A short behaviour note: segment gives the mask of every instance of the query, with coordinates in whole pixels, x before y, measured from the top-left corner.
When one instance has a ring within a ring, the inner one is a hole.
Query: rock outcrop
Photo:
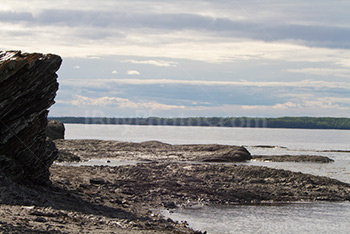
[[[57,158],[58,151],[53,142],[46,140],[46,133],[48,108],[54,103],[54,99],[58,87],[56,71],[58,70],[62,61],[59,56],[50,54],[45,55],[38,53],[22,53],[19,51],[9,51],[5,52],[0,52],[0,170],[6,175],[17,182],[24,183],[45,184],[49,182],[49,168],[54,160]]]
[[[309,155],[268,155],[270,156],[262,155],[253,155],[252,158],[253,160],[260,161],[280,162],[299,162],[318,163],[327,163],[334,162],[334,160],[329,158],[325,156]]]
[[[63,123],[59,121],[55,120],[50,120],[48,121],[47,132],[46,130],[47,137],[48,137],[52,140],[60,139],[64,139],[65,132],[65,128]]]
[[[244,147],[240,146],[210,144],[178,145],[173,145],[155,141],[149,141],[138,143],[114,141],[92,140],[55,140],[57,147],[61,153],[70,153],[78,156],[83,160],[88,160],[94,158],[111,158],[123,160],[154,161],[186,161],[209,162],[242,162],[253,159],[251,155]]]
[[[252,158],[252,157],[248,150],[242,146],[233,149],[225,150],[219,150],[211,155],[206,157],[202,157],[198,158],[199,161],[208,162],[242,162],[253,159]]]

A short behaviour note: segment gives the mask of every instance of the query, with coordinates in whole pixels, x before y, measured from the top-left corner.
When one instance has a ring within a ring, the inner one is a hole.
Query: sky
[[[50,116],[113,117],[143,117],[154,116],[165,117],[232,116],[268,117],[291,116],[315,116],[350,117],[350,1],[330,0],[307,1],[267,0],[188,0],[184,1],[154,0],[52,0],[0,0],[0,50],[20,50],[28,52],[54,53],[63,57],[63,63],[58,73],[60,86],[56,99],[56,104],[50,108]]]

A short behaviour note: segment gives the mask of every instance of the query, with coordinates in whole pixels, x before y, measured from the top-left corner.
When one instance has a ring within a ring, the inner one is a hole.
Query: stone
[[[64,139],[65,133],[65,128],[63,123],[59,121],[55,120],[49,120],[48,123],[46,132],[47,136],[48,137],[52,140],[60,139]]]
[[[44,223],[48,221],[44,218],[42,217],[36,217],[34,220],[34,221]]]
[[[309,155],[268,155],[270,156],[262,155],[253,155],[252,158],[253,160],[260,161],[280,162],[300,162],[319,163],[327,163],[334,162],[334,160],[329,158],[325,156]]]
[[[173,145],[155,141],[150,141],[138,143],[114,141],[92,140],[64,140],[60,139],[55,141],[55,143],[60,152],[69,152],[78,155],[83,160],[89,160],[93,158],[103,158],[123,160],[148,161],[186,161],[209,162],[240,162],[253,159],[248,150],[242,146],[210,144],[195,144]]]
[[[46,133],[48,109],[53,103],[58,89],[57,76],[56,72],[60,67],[62,60],[59,56],[51,54],[29,53],[23,53],[20,51],[0,51],[0,160],[0,171],[3,171],[5,175],[17,182],[21,183],[36,184],[49,184],[49,168],[58,155],[57,149],[52,141],[46,139]]]
[[[248,150],[245,148],[241,146],[242,147],[236,147],[236,148],[224,151],[218,151],[212,155],[205,157],[202,158],[201,161],[206,162],[241,162],[249,160],[253,159],[252,158],[252,157]]]
[[[170,201],[165,201],[167,202],[163,202],[164,207],[168,209],[174,209],[178,208],[176,204],[174,203],[176,202]]]
[[[64,151],[60,151],[59,154],[58,158],[57,158],[56,162],[79,162],[81,161],[80,157],[72,153]]]
[[[96,178],[92,178],[89,180],[90,184],[93,184],[102,185],[107,183],[102,179]]]

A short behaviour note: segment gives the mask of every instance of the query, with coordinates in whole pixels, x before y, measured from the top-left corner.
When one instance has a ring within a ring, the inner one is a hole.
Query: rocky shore
[[[233,205],[238,204],[259,204],[279,202],[310,201],[350,201],[350,184],[328,178],[263,167],[235,165],[235,162],[243,162],[254,158],[243,146],[211,145],[171,145],[155,141],[139,143],[91,140],[62,140],[65,128],[60,123],[52,122],[47,129],[47,109],[53,104],[58,86],[56,73],[62,61],[58,55],[29,54],[18,51],[0,52],[0,233],[186,233],[200,233],[188,227],[186,222],[175,222],[161,215],[160,210],[219,204]],[[69,162],[84,161],[96,158],[106,160],[127,160],[144,162],[134,165],[126,165],[117,167],[107,166],[79,166],[52,164],[54,162]],[[256,160],[270,160],[270,158],[255,157]]]
[[[160,215],[159,210],[166,209],[197,207],[216,204],[224,205],[247,204],[259,204],[279,202],[308,201],[350,201],[350,185],[333,179],[288,171],[262,167],[246,166],[230,164],[201,164],[169,162],[151,162],[141,164],[117,167],[101,166],[78,167],[54,165],[50,168],[52,185],[48,187],[36,186],[28,187],[16,184],[6,179],[2,181],[0,188],[1,204],[0,209],[1,221],[0,230],[8,230],[12,233],[63,233],[197,233],[188,227],[186,223],[177,223]]]
[[[90,140],[54,140],[60,153],[83,160],[95,158],[115,160],[141,160],[145,163],[115,167],[105,166],[71,166],[53,165],[50,169],[52,186],[47,187],[18,185],[5,177],[1,177],[0,194],[1,201],[0,212],[1,219],[0,230],[8,230],[12,233],[155,233],[199,233],[189,228],[186,222],[182,223],[176,222],[162,216],[159,210],[202,206],[207,205],[262,204],[279,202],[320,201],[350,201],[350,185],[333,179],[288,171],[255,166],[237,165],[232,162],[204,162],[200,160],[201,154],[206,159],[233,151],[246,155],[248,151],[240,147],[217,145],[179,145],[175,146],[158,142],[129,143],[125,142]]]
[[[234,161],[239,162],[243,159],[268,160],[275,157],[277,161],[312,162],[318,163],[331,162],[332,160],[326,157],[309,155],[295,156],[253,156],[243,147],[220,145],[172,145],[154,141],[136,143],[113,141],[89,140],[56,140],[55,142],[60,152],[70,155],[69,159],[73,155],[81,160],[88,160],[94,158],[139,161],[148,163],[118,167],[97,166],[91,167],[65,167],[55,166],[53,176],[61,170],[68,170],[75,170],[91,174],[82,176],[91,179],[91,175],[97,175],[93,179],[97,184],[111,186],[117,184],[116,189],[128,188],[130,194],[140,200],[144,196],[147,202],[154,207],[161,207],[163,202],[171,202],[181,207],[191,204],[217,204],[252,203],[294,201],[311,201],[322,200],[337,201],[350,200],[350,185],[333,179],[288,171],[255,166],[235,165]],[[108,181],[108,172],[115,178],[114,182]],[[79,184],[89,184],[85,179],[85,183],[82,177]],[[230,152],[233,157],[222,157]],[[171,195],[170,197],[162,197],[162,194]],[[158,197],[154,200],[150,198]]]

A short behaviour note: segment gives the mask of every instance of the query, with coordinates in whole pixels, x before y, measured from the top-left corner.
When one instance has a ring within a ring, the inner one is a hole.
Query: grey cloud
[[[27,12],[14,12],[0,11],[0,22],[10,22],[14,23],[21,22],[32,22],[34,19],[33,15],[31,13]]]
[[[92,30],[82,28],[78,30],[77,30],[75,34],[79,37],[88,38],[92,40],[102,40],[108,37],[117,37],[121,38],[126,36],[123,33],[115,31],[116,30],[111,31],[113,30],[98,29]]]
[[[136,14],[119,11],[90,11],[68,10],[45,10],[35,16],[27,12],[0,12],[0,21],[17,23],[18,22],[27,22],[31,24],[48,25],[62,25],[92,30],[90,33],[84,32],[80,35],[93,39],[101,39],[111,35],[116,36],[123,36],[115,30],[149,29],[162,30],[184,30],[189,29],[217,33],[224,37],[232,37],[249,38],[259,40],[270,41],[289,40],[300,41],[310,46],[314,46],[338,48],[350,48],[350,28],[314,25],[280,24],[276,21],[274,24],[261,22],[256,24],[252,21],[234,21],[227,18],[217,18],[193,14],[154,14],[150,13]],[[104,31],[98,33],[93,31],[104,29]]]
[[[338,27],[323,26],[315,25],[306,26],[302,25],[281,25],[274,27],[267,27],[266,30],[268,34],[266,39],[275,40],[285,40],[289,39],[298,40],[302,40],[310,43],[308,45],[313,45],[337,47],[344,48],[342,47],[350,48],[350,41],[347,39],[350,38],[350,28]]]

